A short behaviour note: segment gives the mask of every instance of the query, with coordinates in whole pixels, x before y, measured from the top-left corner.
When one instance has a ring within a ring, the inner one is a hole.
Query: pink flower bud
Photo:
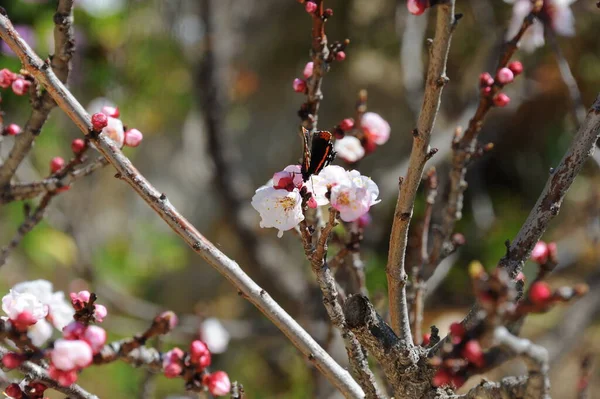
[[[495,106],[500,107],[504,107],[509,104],[510,100],[510,98],[504,93],[500,93],[496,95],[493,100]]]
[[[351,118],[346,118],[341,121],[339,125],[340,129],[341,129],[345,132],[352,130],[354,127],[354,120]]]
[[[55,173],[61,170],[65,165],[65,160],[61,157],[55,157],[51,160],[50,165],[50,169],[52,173]]]
[[[299,93],[305,93],[307,88],[306,83],[305,81],[298,78],[295,78],[293,82],[293,90]]]
[[[314,63],[311,61],[306,64],[303,72],[303,76],[307,79],[312,76],[314,68]]]
[[[225,372],[221,371],[217,371],[213,373],[205,375],[203,378],[203,384],[206,385],[209,391],[212,395],[219,396],[224,396],[230,393],[231,388],[231,384],[228,376]]]
[[[106,114],[102,113],[96,113],[92,115],[91,120],[92,125],[94,130],[99,132],[100,131],[108,125],[108,117]]]
[[[139,130],[135,129],[130,129],[125,132],[124,140],[124,144],[127,146],[132,147],[136,147],[141,143],[143,139],[143,135]]]
[[[88,326],[83,334],[82,339],[89,344],[94,354],[98,353],[104,345],[106,343],[107,337],[106,331],[102,328],[97,326]]]
[[[66,371],[58,369],[52,365],[51,365],[48,370],[50,377],[57,381],[61,386],[69,386],[76,382],[78,376],[76,370],[68,370]]]
[[[13,82],[17,77],[17,75],[9,70],[5,68],[1,70],[0,71],[0,88],[4,88],[5,89],[11,86]]]
[[[22,355],[15,353],[9,352],[2,357],[2,365],[8,369],[14,369],[20,366],[25,359]]]
[[[482,87],[486,87],[490,86],[494,84],[494,80],[490,74],[486,72],[481,74],[480,75],[480,86]]]
[[[86,326],[81,323],[73,321],[63,328],[62,333],[63,331],[63,337],[68,340],[80,340],[86,330]]]
[[[84,308],[88,303],[90,299],[91,295],[89,291],[84,290],[77,293],[73,293],[75,292],[69,294],[73,308],[78,311]]]
[[[308,207],[312,209],[316,209],[318,206],[318,204],[316,200],[312,195],[308,200],[307,203]]]
[[[18,135],[21,131],[22,130],[21,127],[16,124],[12,123],[14,124],[9,124],[5,129],[4,133],[7,135],[11,135],[13,136]]]
[[[346,53],[343,51],[338,51],[335,55],[335,57],[336,61],[340,61],[340,62],[345,60],[346,58]]]
[[[557,244],[554,242],[552,242],[547,244],[548,252],[548,256],[549,260],[555,263],[558,263],[557,255],[558,257],[557,250]]]
[[[14,383],[12,383],[6,387],[5,392],[8,397],[15,399],[20,399],[23,397],[23,393],[21,389],[18,384]]]
[[[62,371],[67,371],[84,368],[91,364],[93,356],[92,349],[88,343],[82,340],[71,340],[59,339],[54,343],[54,347],[49,355],[53,366]]]
[[[119,118],[120,114],[118,107],[107,106],[103,106],[101,112],[104,114],[110,117],[115,118]]]
[[[311,1],[307,1],[305,4],[305,9],[307,13],[314,13],[317,9],[317,5],[315,2]]]
[[[522,73],[524,69],[522,63],[518,61],[512,61],[508,66],[508,67],[513,73],[516,76]]]
[[[13,91],[16,95],[22,95],[26,94],[28,90],[32,83],[22,78],[18,78],[13,81],[11,86]]]
[[[552,297],[552,293],[550,288],[547,283],[539,281],[533,283],[530,288],[529,297],[532,303],[537,305],[541,305],[546,304],[551,297]]]
[[[525,282],[525,276],[523,272],[519,272],[515,278],[515,281],[521,281]]]
[[[84,149],[86,145],[84,140],[77,138],[79,139],[74,139],[71,144],[71,148],[74,154],[78,154]]]
[[[500,83],[504,85],[510,83],[514,80],[514,74],[512,70],[508,68],[504,67],[506,68],[501,68],[497,73],[497,78]]]
[[[96,322],[102,322],[105,317],[107,316],[107,308],[104,306],[99,304],[95,304],[94,307],[94,317]]]
[[[549,255],[548,245],[543,241],[538,241],[535,246],[531,254],[531,260],[541,265],[547,263]]]
[[[163,355],[163,372],[167,378],[174,378],[180,375],[182,371],[182,363],[185,353],[179,348],[175,347]]]
[[[487,96],[491,94],[492,90],[492,88],[488,86],[483,88],[482,89],[482,94],[485,96]]]
[[[191,343],[190,352],[190,356],[191,362],[197,365],[202,369],[208,367],[211,363],[211,354],[209,350],[207,345],[203,342],[199,340],[196,340]]]
[[[172,331],[177,326],[178,322],[178,318],[176,314],[172,311],[163,311],[158,317],[158,318],[169,321],[168,322],[168,327],[169,331]]]
[[[426,9],[430,6],[429,4],[429,0],[408,0],[407,3],[407,7],[410,13],[414,15],[420,15],[424,13]]]

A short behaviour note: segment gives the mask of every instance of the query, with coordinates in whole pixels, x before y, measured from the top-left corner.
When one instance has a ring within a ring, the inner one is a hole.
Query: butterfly
[[[312,139],[309,131],[303,127],[301,133],[304,147],[301,169],[301,173],[304,181],[306,182],[311,175],[317,175],[322,169],[330,164],[334,160],[336,153],[333,148],[333,144],[332,140],[333,136],[331,132],[327,131],[317,131],[312,134]]]

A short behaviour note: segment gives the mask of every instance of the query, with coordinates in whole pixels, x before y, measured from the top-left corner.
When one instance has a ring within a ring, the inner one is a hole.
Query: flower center
[[[279,205],[283,208],[285,212],[289,212],[290,211],[295,207],[296,203],[295,199],[289,197],[285,197],[279,200]]]

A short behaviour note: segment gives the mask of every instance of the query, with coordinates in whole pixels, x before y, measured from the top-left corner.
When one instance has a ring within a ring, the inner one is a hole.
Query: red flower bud
[[[2,358],[2,365],[8,369],[13,369],[19,367],[22,363],[25,360],[23,356],[19,354],[10,352],[10,353],[5,354]]]
[[[484,355],[481,347],[478,341],[474,340],[469,340],[465,345],[462,351],[462,356],[478,367],[483,367],[485,363]]]
[[[5,390],[6,395],[7,395],[11,398],[17,399],[21,399],[23,395],[23,393],[18,384],[14,383],[8,385]]]
[[[336,62],[337,61],[341,61],[345,60],[346,56],[345,52],[343,51],[338,51],[335,55]]]
[[[538,241],[532,251],[531,255],[531,259],[535,262],[541,265],[547,263],[549,255],[549,251],[548,246],[544,241]]]
[[[5,131],[3,132],[7,135],[11,135],[14,136],[19,134],[21,131],[21,127],[20,127],[16,124],[9,124],[9,125],[5,127]]]
[[[55,173],[61,170],[65,165],[65,160],[61,157],[55,157],[51,160],[50,165],[50,169],[52,173]]]
[[[538,305],[542,305],[546,303],[552,297],[552,293],[550,288],[547,283],[539,281],[532,284],[529,291],[529,297],[532,303]]]
[[[433,378],[433,385],[437,387],[447,385],[452,381],[452,377],[447,369],[439,368]]]
[[[486,87],[491,86],[494,84],[494,80],[491,75],[487,72],[480,74],[480,86],[482,87]]]
[[[306,83],[305,81],[297,78],[293,81],[293,90],[299,93],[305,93],[307,88]]]
[[[504,85],[510,83],[514,80],[514,74],[512,70],[508,68],[504,67],[506,68],[501,68],[497,73],[497,78],[500,83]]]
[[[431,337],[431,334],[429,333],[425,334],[423,334],[422,341],[422,346],[426,346],[429,345]]]
[[[410,13],[414,15],[420,15],[424,13],[426,9],[430,7],[430,5],[429,0],[408,0],[407,3],[407,7]]]
[[[71,148],[74,154],[78,154],[84,149],[86,145],[84,140],[77,138],[79,139],[74,139],[71,144]]]
[[[504,93],[500,93],[496,95],[493,100],[494,101],[494,105],[498,107],[504,107],[509,104],[510,100],[510,98]]]
[[[524,68],[523,67],[522,63],[518,61],[512,61],[508,66],[508,67],[513,73],[516,76],[522,73]]]
[[[343,120],[340,123],[339,127],[345,132],[350,131],[354,126],[354,120],[351,118],[347,118]]]
[[[314,13],[317,9],[317,5],[315,2],[311,1],[307,1],[305,4],[305,9],[307,13]]]
[[[96,113],[92,115],[91,119],[92,125],[94,130],[99,132],[100,131],[105,127],[108,125],[108,117],[106,114],[102,113]]]

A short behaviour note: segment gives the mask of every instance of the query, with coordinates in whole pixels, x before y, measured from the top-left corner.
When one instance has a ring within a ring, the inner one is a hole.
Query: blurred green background
[[[76,52],[69,82],[72,91],[84,106],[101,97],[118,104],[124,123],[145,133],[141,147],[124,150],[141,172],[212,241],[236,261],[322,342],[327,334],[322,309],[314,304],[314,284],[297,238],[289,233],[278,241],[275,230],[260,230],[256,213],[248,205],[255,189],[288,164],[297,162],[301,152],[297,112],[304,98],[292,90],[292,79],[300,76],[309,56],[311,19],[295,0],[214,0],[211,15],[216,71],[210,83],[202,77],[206,55],[206,18],[198,1],[81,0],[75,11]],[[2,293],[19,280],[46,278],[65,291],[88,285],[109,309],[106,326],[115,340],[143,330],[155,310],[170,309],[187,316],[183,328],[161,344],[187,346],[204,317],[219,317],[233,338],[226,353],[215,356],[214,369],[222,369],[244,385],[250,398],[335,397],[291,345],[224,280],[179,240],[153,212],[108,167],[79,182],[53,202],[45,221],[29,234],[2,270]],[[531,53],[516,53],[526,70],[507,91],[513,100],[508,108],[492,110],[481,134],[481,142],[495,142],[494,151],[473,163],[469,173],[464,215],[456,230],[464,234],[468,242],[451,261],[453,269],[428,304],[425,327],[435,322],[443,332],[448,324],[462,317],[473,300],[465,266],[476,258],[491,270],[505,251],[504,240],[513,238],[542,190],[550,168],[558,163],[576,131],[570,100],[550,46]],[[353,116],[358,90],[365,88],[369,93],[369,110],[381,114],[392,126],[391,140],[355,167],[379,184],[383,202],[372,209],[373,223],[367,229],[362,247],[371,295],[384,311],[386,285],[384,268],[399,176],[404,173],[421,95],[423,66],[427,61],[425,39],[432,36],[432,11],[421,17],[409,16],[403,0],[326,0],[335,13],[326,26],[330,41],[350,38],[346,61],[334,63],[324,82],[319,127],[331,128],[343,118]],[[455,33],[448,66],[449,85],[445,89],[433,143],[441,152],[432,160],[444,185],[452,133],[457,125],[465,126],[477,100],[478,75],[494,66],[512,6],[496,0],[460,0],[456,9],[464,14]],[[559,242],[560,269],[551,280],[552,286],[584,281],[598,269],[600,222],[598,165],[591,160],[575,183],[545,239]],[[558,40],[577,80],[585,105],[592,104],[600,86],[600,13],[593,0],[574,3],[577,36]],[[599,351],[595,301],[587,310],[591,321],[552,344],[566,347],[554,360],[553,397],[574,398],[579,364],[584,355]],[[54,111],[15,180],[32,182],[48,175],[49,160],[56,155],[70,158],[70,141],[81,133],[58,109]],[[126,398],[147,396],[146,373],[121,363],[85,370],[80,384],[101,397]],[[32,33],[32,47],[43,57],[51,52],[55,1],[14,1],[2,3],[15,25]],[[205,122],[207,91],[217,84],[224,117],[219,140],[229,166],[226,174],[217,162]],[[561,306],[547,314],[529,318],[524,332],[529,337],[553,337],[569,308]],[[13,203],[0,208],[0,241],[7,244],[24,218],[23,203]],[[28,99],[5,92],[1,100],[6,122],[24,124],[29,114]],[[181,380],[153,379],[155,398],[186,397]],[[239,202],[225,200],[218,179],[227,179],[238,195]],[[0,68],[19,69],[17,58],[0,52]],[[423,209],[422,194],[417,202],[413,230],[418,231]],[[517,363],[490,375],[495,378],[524,368]],[[0,144],[0,154],[6,155],[13,143],[6,136]],[[595,371],[592,389],[600,390],[600,374]],[[334,345],[333,354],[344,363],[344,352]],[[535,266],[528,263],[524,274],[533,279]],[[278,266],[273,270],[263,267],[265,263]]]

